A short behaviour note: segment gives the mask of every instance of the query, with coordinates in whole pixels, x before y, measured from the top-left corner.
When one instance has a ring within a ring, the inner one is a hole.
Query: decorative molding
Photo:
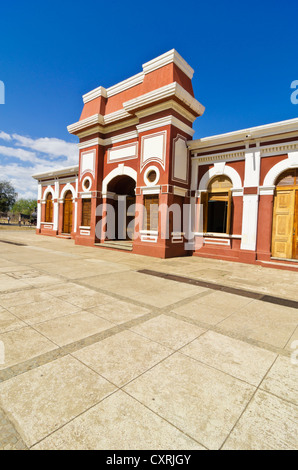
[[[148,186],[139,188],[141,189],[143,195],[149,195],[160,194],[161,190],[161,186],[159,185],[155,186]]]
[[[137,142],[132,144],[127,144],[111,148],[108,150],[107,159],[107,163],[113,163],[119,161],[129,160],[133,159],[138,158],[138,144]],[[113,154],[116,155],[120,153],[121,154],[122,152],[122,156],[112,156]]]
[[[217,161],[225,161],[240,160],[244,160],[245,158],[245,151],[243,150],[244,151],[226,152],[216,153],[211,155],[203,156],[192,156],[192,160],[197,161],[200,163],[198,164],[207,163],[213,163]]]
[[[165,66],[171,63],[173,63],[182,70],[185,75],[192,79],[194,71],[190,66],[175,49],[169,51],[150,61],[143,64],[143,70],[144,74],[148,74],[157,69]]]
[[[226,246],[230,246],[230,239],[218,238],[210,238],[204,237],[204,244],[209,245],[217,245]]]
[[[288,169],[293,168],[297,168],[298,166],[298,151],[290,154],[287,159],[285,159],[281,161],[275,165],[269,170],[264,179],[263,186],[266,187],[270,187],[275,186],[275,182],[277,178],[280,174]]]
[[[183,131],[187,134],[192,136],[193,135],[195,131],[189,126],[174,116],[170,115],[172,116],[168,116],[164,117],[138,125],[136,126],[139,132],[142,133],[150,130],[169,125],[172,125]]]
[[[163,100],[172,96],[176,97],[180,100],[188,107],[193,110],[196,114],[201,115],[204,113],[205,109],[197,100],[180,85],[176,81],[170,84],[157,89],[133,99],[123,103],[123,107],[129,112],[137,111],[138,108],[141,108],[157,101]]]
[[[288,142],[290,143],[272,145],[260,148],[261,155],[262,157],[281,154],[287,153],[295,151],[298,151],[298,142]]]
[[[154,161],[159,163],[164,169],[165,167],[166,152],[167,138],[167,130],[159,132],[143,136],[142,135],[141,142],[141,169],[150,162]]]
[[[221,174],[226,176],[231,179],[231,180],[233,184],[233,189],[243,190],[242,189],[242,184],[240,176],[238,172],[233,168],[227,165],[225,165],[222,173]],[[219,175],[219,174],[215,166],[205,173],[201,179],[199,186],[199,191],[203,191],[208,189],[208,184],[212,177]]]
[[[84,149],[98,145],[100,145],[104,146],[105,144],[105,140],[100,138],[94,138],[87,141],[82,142],[78,144],[78,148],[81,150]]]
[[[103,197],[106,197],[108,184],[117,176],[125,175],[130,177],[136,181],[137,181],[137,172],[133,169],[130,167],[126,166],[120,164],[120,165],[109,173],[104,179],[102,183],[102,189]]]
[[[189,169],[189,163],[187,143],[187,139],[182,135],[178,134],[173,141],[172,160],[172,180],[177,182],[188,183]],[[179,171],[185,174],[184,178],[177,176],[177,174]],[[183,142],[182,147],[183,148],[179,148],[179,140]],[[185,154],[183,156],[182,154],[185,150]]]
[[[295,131],[296,133],[298,130],[298,118],[294,118],[289,120],[271,123],[269,124],[240,130],[208,137],[192,141],[189,141],[189,147],[193,152],[200,150],[218,146],[225,144],[230,144],[237,142],[241,142],[245,143],[254,139],[259,139],[259,140],[278,135],[285,134]]]
[[[107,90],[103,87],[101,86],[87,93],[82,96],[84,104],[97,98],[102,96],[105,98],[107,98]]]
[[[147,108],[140,110],[135,113],[138,118],[141,118],[146,117],[153,114],[156,114],[165,110],[170,109],[175,111],[180,114],[186,119],[192,123],[196,120],[196,116],[195,116],[187,110],[181,105],[176,101],[172,100],[168,100],[168,101],[163,102]]]
[[[152,166],[147,167],[145,171],[143,176],[146,186],[151,187],[156,186],[160,178],[160,172],[158,168],[158,167],[152,165]],[[148,174],[152,171],[153,171],[156,173],[156,177],[154,181],[152,182],[151,183],[148,179]]]
[[[81,180],[86,173],[91,173],[94,179],[95,177],[95,167],[96,153],[95,149],[90,151],[82,152],[80,156],[80,178]]]

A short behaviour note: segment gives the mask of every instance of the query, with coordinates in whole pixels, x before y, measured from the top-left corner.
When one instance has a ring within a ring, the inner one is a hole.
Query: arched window
[[[46,201],[46,207],[45,222],[52,223],[53,221],[53,207],[52,194],[48,194]]]
[[[293,168],[293,169],[288,170],[280,175],[279,176],[276,181],[276,186],[278,190],[278,188],[291,187],[298,186],[298,169]]]
[[[228,177],[221,175],[213,178],[209,183],[207,193],[201,193],[201,203],[203,204],[204,224],[204,232],[213,233],[223,233],[230,234],[230,226],[232,206],[232,194],[231,190],[233,186],[231,181]]]

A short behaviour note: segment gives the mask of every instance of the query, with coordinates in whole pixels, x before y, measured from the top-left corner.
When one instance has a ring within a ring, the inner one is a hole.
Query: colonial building
[[[79,165],[33,176],[38,180],[38,213],[37,234],[74,238],[76,244],[130,250],[135,253],[161,257],[194,255],[294,269],[298,268],[298,210],[298,119],[290,120],[214,136],[193,141],[193,121],[204,113],[204,107],[195,99],[192,86],[193,70],[174,49],[143,65],[142,72],[107,89],[100,87],[83,96],[84,105],[80,120],[68,127],[70,133],[79,137]]]

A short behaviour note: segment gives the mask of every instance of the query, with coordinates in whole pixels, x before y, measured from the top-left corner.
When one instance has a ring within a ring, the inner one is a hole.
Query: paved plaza
[[[72,240],[36,236],[33,231],[0,231],[0,343],[4,349],[4,364],[0,364],[0,449],[190,449],[297,449],[298,367],[295,363],[295,351],[298,347],[297,308],[295,304],[298,300],[298,272],[192,257],[163,260],[113,250],[75,246]],[[179,281],[180,276],[240,290],[239,294]],[[138,272],[144,270],[165,274],[160,276]],[[177,280],[167,279],[166,274],[177,275]]]

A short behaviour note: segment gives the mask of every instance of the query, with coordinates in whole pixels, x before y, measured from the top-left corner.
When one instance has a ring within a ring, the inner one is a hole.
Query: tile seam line
[[[148,270],[147,269],[136,271],[142,274],[150,275],[154,277],[158,277],[175,282],[178,282],[196,286],[203,287],[216,291],[237,295],[255,300],[259,300],[265,302],[272,303],[278,305],[285,306],[291,308],[298,308],[298,301],[281,297],[276,297],[271,295],[248,290],[229,287],[222,284],[218,284],[206,281],[202,281],[198,279],[190,278],[182,276],[167,274],[161,272]],[[296,306],[286,305],[287,302]]]
[[[262,380],[256,388],[250,399],[248,401],[242,412],[234,424],[234,425],[225,439],[219,449],[220,450],[222,450],[223,447],[229,438],[240,421],[242,417],[252,402],[257,393],[260,389],[260,386],[276,362],[278,357],[278,355],[268,369]]]

